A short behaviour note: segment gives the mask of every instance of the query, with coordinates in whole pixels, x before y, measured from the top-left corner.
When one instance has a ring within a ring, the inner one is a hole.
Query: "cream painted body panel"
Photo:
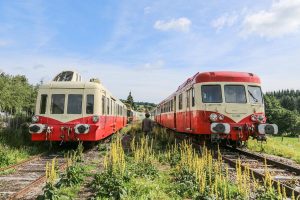
[[[118,99],[112,96],[111,94],[102,84],[93,82],[50,82],[50,83],[43,85],[39,87],[37,99],[36,104],[36,110],[35,114],[38,115],[52,118],[65,123],[66,122],[81,118],[90,116],[95,115],[102,115],[102,96],[105,96],[105,102],[109,97],[110,109],[109,114],[105,113],[106,116],[116,115],[116,104],[122,106],[124,115],[125,117],[126,113],[126,106]],[[83,94],[82,105],[82,114],[67,114],[68,94]],[[64,114],[51,114],[51,98],[52,94],[65,94],[64,110]],[[88,94],[94,95],[94,114],[86,114],[86,100]],[[47,94],[47,98],[46,113],[44,114],[40,114],[41,94]],[[107,107],[104,108],[107,109]]]
[[[194,111],[198,110],[216,112],[228,117],[232,119],[233,121],[238,122],[250,115],[254,113],[264,113],[265,107],[264,109],[264,104],[250,103],[250,96],[247,89],[247,86],[259,86],[261,85],[256,83],[242,82],[206,82],[202,83],[191,83],[182,88],[178,91],[168,97],[162,104],[168,102],[176,97],[176,104],[173,104],[173,111],[164,113],[173,113],[174,111],[179,112]],[[246,95],[247,103],[226,103],[225,100],[224,89],[224,85],[241,85],[245,86]],[[221,85],[222,97],[222,103],[202,103],[202,99],[201,88],[202,85]],[[192,88],[194,88],[195,98],[195,106],[192,106],[192,98],[189,98],[189,107],[188,104],[187,91]],[[182,94],[182,109],[179,109],[179,95]],[[158,114],[161,112],[156,110]]]

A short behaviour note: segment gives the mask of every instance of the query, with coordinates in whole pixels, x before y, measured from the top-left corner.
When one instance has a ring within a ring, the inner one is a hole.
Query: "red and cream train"
[[[165,127],[184,133],[192,134],[198,138],[207,140],[220,140],[224,139],[241,143],[242,141],[246,141],[251,136],[259,140],[265,140],[265,134],[275,134],[279,131],[277,125],[273,124],[267,124],[264,109],[263,95],[261,89],[261,82],[259,77],[251,73],[233,72],[207,72],[205,73],[198,73],[184,82],[174,93],[160,103],[152,113],[156,122]]]
[[[121,101],[116,98],[96,79],[92,79],[88,82],[83,82],[81,76],[77,73],[73,71],[64,71],[59,74],[49,83],[40,86],[37,98],[35,115],[32,119],[33,123],[28,127],[33,141],[97,141],[103,139],[119,130],[127,124],[127,108]]]

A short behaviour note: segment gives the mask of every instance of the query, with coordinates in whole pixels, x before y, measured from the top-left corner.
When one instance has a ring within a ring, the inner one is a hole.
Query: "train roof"
[[[187,79],[183,84],[179,86],[177,90],[161,102],[158,104],[162,104],[171,99],[174,95],[175,94],[180,91],[184,88],[189,86],[189,85],[197,83],[214,82],[244,82],[260,84],[261,83],[260,78],[256,75],[252,73],[243,72],[223,71],[217,71],[213,72],[205,72],[201,73],[199,72],[197,73],[193,76]]]
[[[252,73],[242,72],[221,71],[220,71],[216,72],[211,72],[197,73],[194,77],[196,83],[207,82],[242,82],[259,83],[257,84],[261,83],[260,78],[256,75]]]
[[[183,84],[178,87],[177,91],[181,90],[183,88],[192,83],[196,83],[213,82],[243,82],[256,83],[260,84],[261,83],[260,78],[256,75],[252,73],[242,72],[222,71],[218,71],[214,72],[209,72],[197,73],[192,77],[187,79]]]

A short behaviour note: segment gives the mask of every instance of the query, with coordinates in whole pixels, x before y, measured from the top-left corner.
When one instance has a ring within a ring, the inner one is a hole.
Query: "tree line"
[[[0,112],[12,115],[23,114],[31,115],[34,112],[35,102],[37,94],[37,86],[31,85],[28,80],[24,75],[17,75],[13,76],[13,75],[6,74],[2,72],[0,75]]]
[[[284,133],[292,135],[300,135],[300,90],[286,90],[282,90],[278,91],[268,92],[264,95],[266,114],[269,123],[274,123],[278,125],[279,129],[279,133]]]
[[[274,123],[278,125],[280,133],[285,133],[294,135],[296,134],[300,134],[300,90],[286,90],[268,92],[264,95],[266,114],[269,123]],[[24,114],[28,115],[32,115],[34,111],[38,85],[33,85],[29,83],[27,78],[23,75],[11,75],[0,72],[0,112],[5,113],[12,115]],[[151,111],[156,105],[152,103],[146,102],[135,102],[130,91],[127,99],[122,101],[129,107],[135,110],[142,111]]]

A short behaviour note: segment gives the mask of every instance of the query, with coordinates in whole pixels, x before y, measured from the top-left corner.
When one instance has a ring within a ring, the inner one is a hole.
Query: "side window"
[[[86,114],[93,114],[94,112],[94,95],[87,95],[86,102]]]
[[[46,112],[47,99],[48,95],[47,94],[43,94],[41,95],[40,104],[40,114],[45,114]]]
[[[110,113],[110,109],[109,111],[110,107],[109,109],[110,102],[108,97],[107,99],[107,115],[111,114]]]
[[[106,100],[105,102],[106,99],[104,95],[102,97],[102,115],[105,115],[105,108],[106,110],[105,104]]]
[[[193,108],[195,105],[195,92],[193,87],[191,90],[192,106]]]
[[[51,107],[51,114],[63,114],[64,112],[65,95],[63,94],[52,94]]]
[[[190,107],[190,90],[188,90],[186,94],[187,94],[186,101],[186,106],[187,108]]]
[[[82,112],[82,95],[80,94],[69,94],[68,97],[67,114],[81,114]]]
[[[179,110],[183,109],[182,108],[182,94],[180,94],[179,97]]]

